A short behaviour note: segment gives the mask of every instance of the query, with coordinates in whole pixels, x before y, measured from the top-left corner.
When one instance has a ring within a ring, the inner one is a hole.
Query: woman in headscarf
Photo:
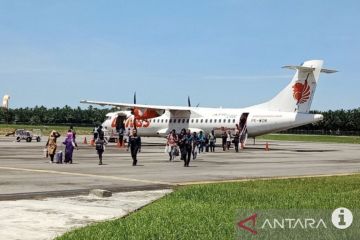
[[[73,132],[70,130],[68,130],[67,136],[64,142],[63,143],[65,146],[65,157],[64,162],[72,164],[72,159],[73,151],[75,146],[75,142]]]
[[[51,160],[51,163],[53,163],[55,154],[56,152],[57,144],[56,146],[56,141],[59,136],[60,138],[60,134],[57,131],[53,130],[52,130],[50,134],[46,145],[48,152],[49,155]]]

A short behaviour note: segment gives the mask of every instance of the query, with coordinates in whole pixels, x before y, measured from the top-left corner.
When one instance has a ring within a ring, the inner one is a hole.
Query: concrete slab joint
[[[104,198],[105,197],[110,197],[112,196],[112,192],[108,190],[98,189],[92,189],[91,191],[90,189],[89,195],[94,195],[98,197]]]

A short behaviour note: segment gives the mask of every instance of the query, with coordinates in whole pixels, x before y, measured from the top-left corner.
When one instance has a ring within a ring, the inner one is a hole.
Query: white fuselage
[[[245,122],[247,129],[247,133],[249,137],[254,137],[265,134],[316,122],[322,120],[323,116],[319,114],[314,114],[291,112],[266,111],[262,110],[249,108],[237,109],[213,108],[206,108],[194,107],[192,110],[178,115],[174,114],[170,114],[170,111],[165,111],[165,113],[158,117],[144,120],[136,120],[137,129],[141,136],[162,136],[166,135],[174,128],[178,133],[183,128],[198,132],[201,131],[208,133],[214,130],[216,135],[220,135],[225,130],[229,130],[234,133],[237,128],[237,124],[240,124],[240,118],[246,114]],[[125,129],[134,128],[134,118],[129,111],[121,111],[108,114],[102,126],[110,132],[115,133],[116,129],[114,122],[118,116],[124,116]]]

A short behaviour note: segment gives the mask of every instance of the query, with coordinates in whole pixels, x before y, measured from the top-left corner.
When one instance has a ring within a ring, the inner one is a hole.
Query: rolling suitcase
[[[55,155],[55,162],[59,164],[62,164],[63,160],[63,155],[62,151],[58,151]]]

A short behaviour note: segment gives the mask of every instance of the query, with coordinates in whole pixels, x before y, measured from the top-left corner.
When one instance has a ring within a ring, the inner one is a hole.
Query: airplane
[[[248,137],[254,137],[284,130],[316,122],[323,120],[323,115],[309,113],[319,77],[320,73],[334,73],[338,71],[322,68],[324,60],[309,60],[298,66],[292,65],[282,67],[296,71],[292,81],[272,99],[261,104],[243,108],[223,108],[191,107],[190,100],[188,100],[188,106],[170,106],[137,104],[135,95],[133,104],[127,103],[118,103],[82,100],[81,103],[117,107],[120,111],[108,113],[105,120],[102,125],[106,130],[116,133],[116,129],[122,128],[127,129],[137,128],[139,135],[152,137],[157,136],[166,136],[173,128],[178,132],[183,128],[191,130],[191,132],[201,132],[208,133],[214,130],[216,136],[220,136],[223,131],[240,132],[240,140],[243,144]]]

